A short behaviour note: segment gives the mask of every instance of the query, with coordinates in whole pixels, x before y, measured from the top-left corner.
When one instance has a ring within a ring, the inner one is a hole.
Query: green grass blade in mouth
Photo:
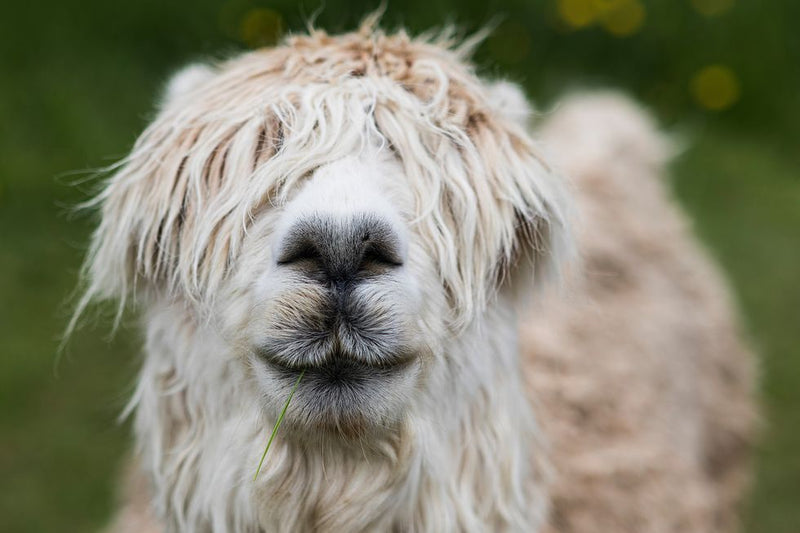
[[[276,421],[265,449],[262,455],[253,479],[255,481],[262,467],[265,458],[268,452],[280,426],[293,396],[294,395],[305,372],[304,368],[298,376],[296,381],[277,420]]]

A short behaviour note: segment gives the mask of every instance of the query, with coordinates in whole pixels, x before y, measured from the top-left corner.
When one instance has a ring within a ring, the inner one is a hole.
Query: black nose
[[[311,278],[328,285],[338,292],[343,293],[353,284],[370,277],[380,275],[403,265],[403,259],[400,239],[388,221],[376,215],[365,214],[343,218],[330,216],[316,215],[299,220],[289,230],[279,245],[277,260],[278,265],[293,268]]]

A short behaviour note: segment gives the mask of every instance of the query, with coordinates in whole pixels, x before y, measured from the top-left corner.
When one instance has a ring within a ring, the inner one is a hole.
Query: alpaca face
[[[278,414],[300,373],[304,374],[286,419],[282,435],[367,435],[396,428],[416,412],[429,412],[454,372],[472,366],[471,381],[489,380],[495,347],[482,347],[486,354],[465,362],[454,344],[496,302],[550,272],[569,248],[566,202],[559,179],[544,162],[519,121],[520,93],[509,113],[495,87],[478,78],[457,51],[401,35],[370,38],[358,33],[332,38],[314,34],[273,49],[256,51],[211,68],[193,69],[173,82],[158,114],[96,199],[103,212],[86,266],[90,283],[84,300],[135,295],[143,307],[175,306],[172,332],[183,326],[186,335],[159,349],[189,391],[237,398],[235,405],[256,405],[268,421]],[[194,347],[214,353],[210,364],[198,364]],[[210,337],[221,346],[208,347]]]
[[[248,300],[246,340],[258,386],[268,409],[279,410],[299,375],[304,372],[286,421],[296,431],[334,431],[345,436],[360,436],[365,432],[388,429],[400,422],[435,340],[426,337],[437,318],[425,315],[419,280],[431,277],[410,254],[414,237],[407,223],[410,193],[398,164],[390,158],[373,155],[347,158],[319,167],[282,210],[257,229],[265,233],[251,240],[245,253],[252,255],[252,290],[242,292]]]

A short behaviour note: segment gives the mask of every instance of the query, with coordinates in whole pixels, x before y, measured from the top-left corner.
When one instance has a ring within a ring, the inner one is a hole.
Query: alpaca
[[[333,37],[317,30],[210,67],[195,64],[171,81],[158,114],[95,200],[101,215],[86,264],[87,291],[80,307],[99,299],[135,300],[145,331],[144,362],[128,411],[133,415],[136,444],[126,499],[111,531],[701,531],[730,530],[746,475],[746,452],[753,420],[750,359],[740,342],[720,278],[694,243],[656,176],[665,153],[662,141],[639,111],[613,96],[576,98],[540,126],[541,148],[525,128],[530,113],[520,89],[507,82],[487,82],[476,75],[468,60],[474,41],[457,44],[448,35],[417,38],[378,31],[373,17],[356,32]],[[260,474],[253,476],[270,430],[295,382],[298,387]],[[561,278],[565,290],[547,290]],[[574,212],[583,223],[571,230]],[[575,192],[561,175],[572,175]]]

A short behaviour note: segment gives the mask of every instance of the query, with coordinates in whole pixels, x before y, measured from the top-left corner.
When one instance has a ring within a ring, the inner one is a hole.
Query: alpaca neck
[[[399,431],[367,446],[344,446],[331,442],[310,446],[277,437],[257,481],[252,479],[270,427],[244,360],[211,331],[197,326],[187,314],[172,306],[152,312],[147,321],[147,355],[134,399],[136,435],[144,466],[154,481],[156,510],[173,529],[202,531],[389,530],[393,528],[427,531],[481,530],[537,530],[545,510],[540,468],[531,461],[543,457],[537,448],[537,431],[519,377],[514,314],[502,307],[488,313],[486,319],[451,342],[439,356]]]

